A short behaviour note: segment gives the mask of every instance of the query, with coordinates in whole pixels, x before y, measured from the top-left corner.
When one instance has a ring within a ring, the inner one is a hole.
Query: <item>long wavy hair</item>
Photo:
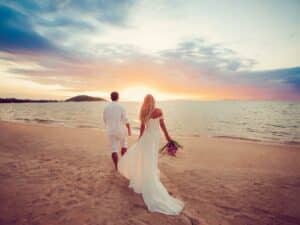
[[[155,101],[154,97],[150,94],[148,94],[144,97],[144,101],[140,110],[140,114],[139,116],[140,120],[142,123],[146,123],[150,118],[152,113],[155,108]]]

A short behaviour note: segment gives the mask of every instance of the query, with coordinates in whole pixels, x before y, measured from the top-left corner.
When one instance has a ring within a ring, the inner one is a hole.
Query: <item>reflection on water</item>
[[[159,102],[158,105],[163,109],[166,122],[170,131],[173,135],[194,136],[199,136],[201,135],[219,137],[235,138],[251,140],[287,143],[300,144],[300,103],[294,102],[230,101],[202,102],[189,101],[172,101],[168,102]],[[104,125],[102,119],[102,114],[105,102],[70,102],[66,103],[47,103],[39,104],[35,103],[13,104],[0,104],[0,119],[8,121],[17,121],[39,123],[54,125],[60,125],[73,127],[92,128],[97,128],[104,129]],[[138,114],[140,103],[127,102],[120,103],[126,108],[130,121],[134,130],[138,132],[139,127]]]

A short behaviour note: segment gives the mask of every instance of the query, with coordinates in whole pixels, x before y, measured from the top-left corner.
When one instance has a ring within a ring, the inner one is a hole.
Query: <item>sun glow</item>
[[[133,87],[127,88],[120,91],[120,98],[121,100],[130,101],[143,101],[145,95],[150,94],[152,94],[155,98],[155,99],[160,101],[167,100],[179,99],[183,99],[184,97],[169,93],[165,93],[157,90],[158,89],[151,88],[144,86],[135,86]]]

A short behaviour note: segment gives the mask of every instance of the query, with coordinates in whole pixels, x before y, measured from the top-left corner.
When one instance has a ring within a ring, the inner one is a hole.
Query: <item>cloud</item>
[[[276,70],[259,71],[245,72],[241,74],[239,74],[240,77],[239,82],[256,85],[257,86],[267,86],[267,84],[270,88],[271,86],[276,87],[285,86],[292,89],[300,95],[300,67],[293,67],[295,68],[274,69]]]
[[[200,65],[209,69],[216,69],[230,71],[247,70],[252,68],[256,63],[256,61],[252,59],[243,59],[238,57],[237,53],[232,50],[219,45],[214,45],[208,43],[202,39],[194,39],[189,41],[181,42],[176,49],[162,51],[161,54],[162,56],[168,58],[173,58],[180,59],[188,63]]]
[[[91,24],[82,20],[75,20],[70,18],[66,16],[60,16],[53,19],[42,19],[42,18],[36,23],[40,26],[44,26],[48,28],[49,29],[53,28],[57,28],[61,27],[63,28],[68,27],[72,27],[77,28],[83,30],[93,31],[96,28]]]
[[[111,24],[114,25],[125,25],[129,11],[136,1],[132,0],[112,0],[108,1],[98,0],[88,0],[84,1],[80,0],[47,0],[43,1],[35,0],[24,0],[20,1],[16,0],[7,0],[3,1],[8,5],[21,11],[25,14],[29,15],[33,15],[39,19],[39,17],[47,16],[51,16],[55,18],[58,14],[57,21],[52,21],[52,23],[48,23],[51,27],[55,24],[59,24],[72,25],[77,24],[81,25],[80,21],[84,20],[86,17],[95,18],[98,22]],[[60,15],[69,16],[69,19],[64,18],[62,23],[59,17]]]
[[[98,21],[115,25],[125,25],[125,24],[129,11],[135,2],[136,1],[130,0],[115,0],[105,1],[101,0],[91,1],[82,1],[78,0],[76,1],[70,1],[69,4],[65,4],[65,7],[70,7],[77,10],[81,12],[88,12],[97,18]]]
[[[86,55],[82,53],[73,54],[73,57],[62,59],[56,56],[41,56],[31,59],[40,67],[27,69],[19,68],[10,68],[9,72],[38,83],[52,85],[61,85],[72,91],[108,91],[108,89],[119,89],[140,84],[146,84],[155,87],[159,86],[162,90],[185,94],[207,93],[207,97],[222,96],[226,99],[233,98],[280,99],[300,99],[300,69],[299,67],[276,70],[258,71],[244,70],[250,66],[243,64],[245,59],[241,58],[234,52],[221,46],[210,45],[205,42],[206,48],[199,47],[198,43],[195,45],[190,42],[184,42],[190,45],[180,43],[176,48],[150,55],[143,52],[135,46],[115,44],[99,44],[96,48],[100,50],[94,54]],[[239,63],[239,70],[234,70],[228,69],[228,66],[219,66],[225,63],[234,62]],[[175,54],[165,54],[166,52],[171,53],[177,52]],[[196,49],[195,52],[190,49]]]
[[[110,1],[96,0],[83,1],[77,0],[63,0],[59,1],[55,0],[44,1],[32,0],[3,0],[0,5],[0,50],[4,51],[25,52],[32,52],[36,53],[50,51],[55,54],[60,54],[63,52],[73,51],[74,45],[80,45],[85,44],[87,49],[89,44],[86,40],[92,33],[96,36],[99,35],[104,26],[126,26],[128,14],[135,1],[131,0],[118,1],[114,0]]]
[[[5,51],[46,51],[53,50],[54,48],[50,41],[45,38],[33,30],[32,25],[29,18],[24,14],[14,9],[10,8],[6,6],[0,5],[0,31],[1,29],[0,38],[0,50]]]

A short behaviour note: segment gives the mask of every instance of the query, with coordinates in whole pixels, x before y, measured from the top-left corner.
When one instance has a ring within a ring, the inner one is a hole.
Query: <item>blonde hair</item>
[[[149,94],[145,96],[144,101],[140,110],[140,114],[139,116],[140,120],[142,123],[146,123],[150,118],[152,113],[155,108],[155,100],[153,96]]]

